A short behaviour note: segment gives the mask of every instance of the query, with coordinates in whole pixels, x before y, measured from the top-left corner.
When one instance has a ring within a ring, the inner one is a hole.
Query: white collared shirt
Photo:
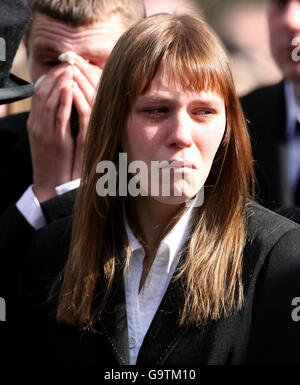
[[[286,81],[284,84],[285,95],[286,105],[286,128],[288,147],[288,180],[292,195],[294,195],[296,191],[297,184],[300,173],[300,136],[296,136],[295,129],[297,119],[300,123],[300,106],[298,105],[295,97],[293,83]]]
[[[33,185],[30,185],[25,191],[19,199],[16,204],[16,206],[19,211],[24,217],[31,226],[36,230],[38,230],[46,225],[47,223],[39,202],[33,191]],[[67,192],[79,187],[80,183],[80,178],[72,181],[65,183],[55,188],[57,195],[61,195]]]
[[[130,251],[131,252],[129,269],[124,269],[124,276],[126,303],[130,356],[130,365],[136,364],[138,354],[146,334],[157,310],[169,284],[179,261],[182,249],[191,231],[192,225],[192,215],[194,205],[191,205],[176,224],[160,243],[158,250],[144,285],[139,294],[139,286],[143,268],[143,261],[145,254],[144,249],[138,241],[130,228],[125,215],[125,226],[128,238]]]

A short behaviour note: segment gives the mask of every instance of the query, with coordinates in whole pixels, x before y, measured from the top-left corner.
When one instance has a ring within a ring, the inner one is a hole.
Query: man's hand
[[[81,174],[83,148],[91,111],[96,93],[96,89],[102,72],[102,70],[98,67],[89,63],[77,54],[75,57],[75,64],[73,67],[74,73],[73,98],[79,117],[79,132],[76,138],[72,175],[72,179],[80,178]]]
[[[47,200],[56,195],[55,186],[80,178],[81,174],[83,147],[96,89],[102,72],[97,66],[90,64],[80,56],[75,55],[75,65],[62,64],[52,69],[36,87],[36,94],[33,99],[31,112],[27,123],[33,164],[33,187],[35,194],[40,202]],[[75,105],[79,118],[79,131],[75,141],[71,134],[70,123],[72,104]]]
[[[70,129],[70,118],[73,99],[72,81],[73,77],[73,71],[71,67],[65,64],[61,64],[50,71],[39,83],[36,88],[36,93],[32,101],[32,106],[27,125],[30,143],[33,168],[33,186],[34,192],[40,202],[50,199],[56,195],[55,187],[68,181],[72,180],[72,173],[74,150],[75,149],[74,142]]]

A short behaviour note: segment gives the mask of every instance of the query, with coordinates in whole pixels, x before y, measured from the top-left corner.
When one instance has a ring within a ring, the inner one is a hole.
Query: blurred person
[[[281,80],[281,75],[279,70],[272,58],[269,46],[269,40],[264,5],[262,2],[245,1],[235,3],[234,5],[218,13],[217,28],[222,40],[229,51],[230,62],[238,95],[244,95],[256,88],[271,84]]]
[[[300,0],[266,0],[266,10],[269,29],[270,42],[272,55],[282,72],[284,80],[277,84],[255,90],[241,99],[245,114],[250,123],[250,129],[253,142],[253,152],[256,165],[256,170],[259,187],[258,195],[263,203],[272,208],[282,208],[280,212],[300,223],[300,116],[300,52],[297,57],[299,50],[295,44],[300,37]]]
[[[57,221],[37,233],[24,264],[19,300],[24,310],[15,330],[19,335],[16,353],[21,352],[21,361],[54,365],[112,367],[116,365],[137,365],[268,364],[299,363],[300,327],[293,317],[291,303],[300,291],[300,226],[270,211],[248,199],[254,176],[249,135],[234,86],[227,58],[217,37],[205,22],[187,15],[177,16],[164,14],[152,16],[136,24],[121,37],[112,52],[103,71],[88,130],[84,156],[82,182],[77,195],[74,216]],[[158,183],[158,193],[152,193],[152,166],[162,170],[170,168],[169,194],[162,194],[162,178]],[[116,193],[99,187],[99,180],[105,175],[104,166],[112,165],[107,184],[113,183]],[[141,175],[129,172],[125,186],[120,180],[135,163],[146,165],[146,172]],[[137,194],[130,192],[134,180],[145,188]],[[205,191],[203,205],[196,202],[203,187]],[[128,155],[126,163],[120,162],[120,153]]]

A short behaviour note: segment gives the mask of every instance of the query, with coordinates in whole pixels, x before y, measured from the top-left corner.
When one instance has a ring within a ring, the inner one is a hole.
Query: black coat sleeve
[[[300,317],[295,317],[297,314],[297,302],[300,306],[300,229],[299,227],[285,233],[273,247],[260,274],[257,286],[254,300],[253,317],[252,323],[248,363],[253,364],[271,364],[275,365],[296,364],[300,365],[300,356],[299,352],[300,344]],[[300,315],[300,307],[298,313]]]

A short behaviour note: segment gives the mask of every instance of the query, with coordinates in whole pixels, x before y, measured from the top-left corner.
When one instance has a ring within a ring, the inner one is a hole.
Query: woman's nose
[[[191,136],[193,122],[191,118],[187,112],[179,112],[174,115],[172,119],[170,119],[169,126],[168,138],[167,142],[168,146],[175,146],[179,148],[191,147],[192,143],[192,134]]]

